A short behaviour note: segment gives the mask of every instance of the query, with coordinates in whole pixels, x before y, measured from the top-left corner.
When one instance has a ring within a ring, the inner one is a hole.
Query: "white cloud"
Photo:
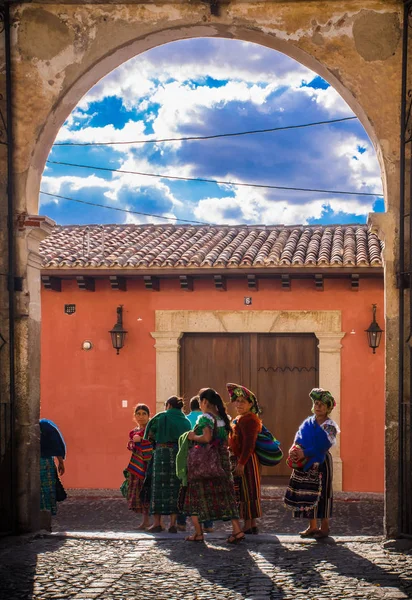
[[[206,76],[218,80],[232,80],[245,81],[252,84],[266,84],[271,81],[275,87],[290,86],[299,86],[302,80],[310,81],[313,77],[313,72],[294,60],[277,52],[252,43],[230,40],[194,39],[171,43],[151,50],[128,61],[106,76],[85,95],[78,106],[84,110],[92,103],[110,96],[120,97],[126,107],[135,107],[138,99],[150,95],[155,91],[156,81],[165,84],[172,78],[180,84],[190,80],[201,80]]]
[[[338,118],[340,117],[353,116],[353,111],[343,99],[337,91],[331,86],[326,89],[315,89],[311,87],[304,86],[293,89],[295,93],[306,95],[315,103],[326,110],[331,117]]]

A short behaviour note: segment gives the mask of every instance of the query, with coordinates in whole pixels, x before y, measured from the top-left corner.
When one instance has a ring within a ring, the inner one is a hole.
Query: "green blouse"
[[[209,427],[213,433],[214,427],[214,419],[212,415],[208,413],[204,413],[199,416],[196,422],[195,429],[195,435],[203,435],[204,427]],[[228,433],[225,427],[224,421],[217,416],[217,421],[216,438],[222,442],[226,442],[228,438]]]

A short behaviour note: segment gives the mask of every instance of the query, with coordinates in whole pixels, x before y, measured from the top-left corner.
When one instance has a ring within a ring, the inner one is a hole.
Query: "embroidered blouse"
[[[153,445],[151,441],[143,439],[145,432],[145,427],[141,428],[137,427],[129,432],[129,441],[127,447],[128,450],[136,454],[142,454],[145,456],[151,455]],[[140,442],[133,442],[133,435],[138,435],[142,438]]]
[[[197,435],[203,435],[205,427],[209,427],[212,431],[213,435],[214,427],[214,418],[212,414],[206,413],[202,413],[198,418],[195,425],[196,430],[195,433]],[[215,439],[216,439],[223,443],[227,441],[228,437],[228,433],[225,427],[224,420],[216,416],[216,434]]]

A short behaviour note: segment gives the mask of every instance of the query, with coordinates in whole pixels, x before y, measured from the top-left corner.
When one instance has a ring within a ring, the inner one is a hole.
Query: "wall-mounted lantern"
[[[376,321],[376,304],[373,304],[372,307],[373,314],[373,318],[372,322],[369,327],[365,331],[367,334],[369,347],[373,349],[373,353],[375,354],[378,347],[380,343],[383,330],[381,329]]]
[[[123,305],[117,306],[117,322],[109,332],[111,337],[113,348],[117,350],[117,354],[119,354],[119,350],[124,347],[125,339],[127,332],[123,327],[122,314],[123,316]]]

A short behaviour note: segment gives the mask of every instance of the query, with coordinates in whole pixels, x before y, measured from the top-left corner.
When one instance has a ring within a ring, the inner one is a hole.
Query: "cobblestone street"
[[[135,531],[140,521],[140,517],[127,509],[126,502],[116,490],[105,491],[101,490],[74,490],[69,492],[69,498],[59,505],[58,515],[53,520],[53,531],[100,531],[131,532]],[[383,532],[383,498],[381,494],[360,494],[337,492],[335,496],[334,513],[332,524],[333,535],[348,535],[381,536]],[[285,509],[283,503],[284,489],[264,485],[262,506],[263,516],[259,521],[259,529],[261,533],[276,534],[295,534],[304,528],[304,523],[299,519],[293,519],[289,510]],[[215,523],[216,532],[226,531],[230,526],[219,523]]]
[[[250,539],[244,544],[230,548],[223,538],[211,537],[206,544],[190,544],[178,536],[173,540],[169,539],[156,539],[137,534],[134,539],[78,539],[51,537],[39,538],[1,552],[0,559],[0,600],[53,599],[90,600],[94,599],[123,600],[134,598],[173,599],[272,599],[320,599],[339,600],[343,598],[370,599],[391,599],[412,598],[412,554],[396,554],[382,547],[382,540],[376,539],[330,542],[303,541],[283,536],[278,538],[266,536]]]
[[[127,510],[123,499],[112,493],[93,495],[75,494],[59,506],[59,516],[53,520],[53,533],[33,538],[16,538],[10,543],[4,539],[0,546],[0,600],[66,600],[128,600],[134,598],[168,600],[183,598],[188,600],[221,598],[235,600],[291,599],[310,600],[325,598],[331,600],[350,599],[393,599],[412,598],[412,551],[397,552],[384,546],[382,531],[383,502],[380,495],[337,494],[333,524],[333,537],[320,541],[302,540],[295,535],[304,523],[293,519],[282,505],[281,494],[272,490],[263,502],[265,516],[260,523],[260,536],[247,536],[247,541],[237,546],[228,546],[225,541],[227,526],[217,526],[214,533],[206,536],[206,544],[184,542],[184,534],[161,533],[156,536],[136,532],[137,518]]]

